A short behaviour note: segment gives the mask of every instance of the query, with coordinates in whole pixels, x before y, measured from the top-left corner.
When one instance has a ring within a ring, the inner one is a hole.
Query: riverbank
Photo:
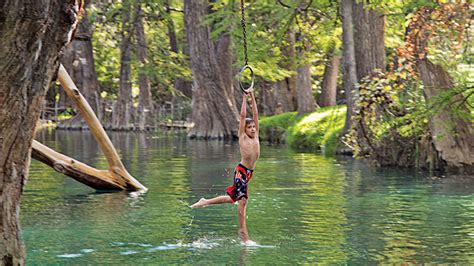
[[[346,105],[340,105],[328,107],[318,108],[315,112],[308,114],[298,116],[297,112],[290,112],[272,116],[262,117],[260,121],[260,136],[261,140],[271,143],[286,143],[291,147],[298,150],[321,151],[327,155],[333,155],[339,150],[345,149],[339,140],[342,134],[346,113]]]
[[[53,122],[49,120],[45,120],[39,119],[36,124],[35,131],[36,132],[41,131],[41,130],[49,128],[54,129],[57,127],[57,123]]]
[[[120,129],[111,128],[110,123],[103,125],[104,129],[112,131],[150,131],[163,130],[163,129],[170,130],[189,130],[194,124],[186,121],[177,121],[167,120],[165,121],[158,121],[153,123],[153,125],[146,125],[144,130],[139,129],[138,125],[132,124],[128,127]],[[63,130],[89,130],[89,126],[81,119],[78,117],[76,118],[71,118],[68,120],[63,120],[59,122],[54,122],[50,120],[38,120],[36,128],[36,131],[42,130],[46,128],[56,129]],[[70,120],[75,120],[71,123]]]

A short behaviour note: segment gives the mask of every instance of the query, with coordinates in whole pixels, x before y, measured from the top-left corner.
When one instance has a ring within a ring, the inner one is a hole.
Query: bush
[[[296,120],[297,116],[297,112],[287,112],[289,113],[284,113],[277,115],[266,117],[262,117],[259,122],[260,128],[260,139],[267,142],[272,143],[286,143],[287,130]]]
[[[346,113],[346,106],[333,106],[329,107],[320,108],[315,112],[301,116],[298,116],[296,112],[286,113],[269,117],[262,118],[260,122],[260,135],[262,140],[272,143],[288,143],[292,148],[310,150],[314,151],[321,150],[326,154],[334,154],[339,143],[338,139],[341,135],[344,125]]]

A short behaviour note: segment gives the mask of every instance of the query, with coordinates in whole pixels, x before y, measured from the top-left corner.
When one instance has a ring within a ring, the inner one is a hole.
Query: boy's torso
[[[258,135],[257,134],[255,138],[251,138],[246,135],[247,134],[242,134],[242,138],[239,138],[239,142],[240,150],[242,158],[242,162],[241,163],[246,167],[250,169],[254,169],[260,154],[260,147]]]

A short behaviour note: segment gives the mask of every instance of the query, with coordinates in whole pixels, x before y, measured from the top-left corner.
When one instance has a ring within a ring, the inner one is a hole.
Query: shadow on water
[[[150,189],[146,194],[97,192],[63,175],[36,161],[32,162],[29,179],[21,202],[21,221],[29,264],[113,264],[294,264],[299,263],[348,264],[385,263],[451,263],[474,264],[474,226],[474,186],[472,177],[463,178],[439,178],[412,170],[403,170],[392,168],[376,168],[347,157],[326,157],[315,154],[294,152],[282,146],[264,146],[249,188],[248,215],[248,227],[251,238],[259,244],[252,246],[242,246],[238,238],[237,206],[229,204],[190,210],[189,205],[202,197],[212,197],[223,194],[226,186],[230,184],[232,171],[240,159],[237,143],[193,141],[186,139],[185,135],[111,132],[110,136],[130,173]],[[106,161],[89,132],[71,131],[43,131],[37,137],[47,145],[76,159],[102,169],[107,167]]]

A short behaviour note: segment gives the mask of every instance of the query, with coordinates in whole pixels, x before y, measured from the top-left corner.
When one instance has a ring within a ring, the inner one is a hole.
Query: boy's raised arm
[[[239,130],[238,134],[239,136],[244,133],[245,133],[245,127],[246,111],[247,107],[246,98],[246,94],[243,94],[243,99],[241,108],[239,126]]]
[[[252,104],[252,110],[253,120],[255,124],[257,134],[259,131],[259,122],[258,111],[256,102],[255,98],[254,93],[252,90],[250,93],[251,94]]]

